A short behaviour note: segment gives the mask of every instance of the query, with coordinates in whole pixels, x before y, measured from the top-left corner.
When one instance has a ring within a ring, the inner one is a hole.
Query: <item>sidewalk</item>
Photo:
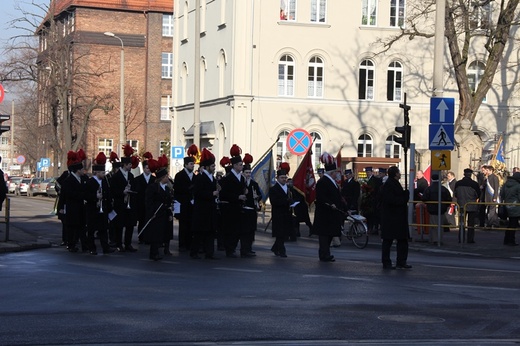
[[[25,231],[11,225],[9,231],[9,239],[6,243],[6,231],[5,224],[0,225],[0,253],[10,252],[14,252],[30,250],[43,248],[47,248],[52,246],[50,240],[42,239]]]

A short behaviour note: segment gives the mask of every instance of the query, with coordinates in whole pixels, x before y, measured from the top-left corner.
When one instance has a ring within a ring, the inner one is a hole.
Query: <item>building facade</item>
[[[359,171],[365,166],[387,165],[403,159],[402,147],[394,141],[395,127],[403,125],[403,111],[399,106],[406,92],[410,110],[410,122],[418,169],[424,169],[430,161],[428,129],[433,80],[433,38],[397,41],[385,54],[375,43],[398,33],[407,13],[406,0],[379,1],[375,0],[286,0],[265,2],[253,0],[201,0],[200,41],[200,57],[195,57],[195,0],[177,0],[175,4],[175,37],[174,118],[171,125],[173,145],[188,146],[193,140],[195,82],[194,77],[195,63],[200,65],[200,96],[201,146],[211,148],[217,158],[229,154],[228,149],[235,143],[258,159],[275,141],[279,160],[297,163],[301,160],[288,153],[285,139],[292,129],[303,128],[315,137],[313,154],[315,164],[321,152],[326,151],[334,155],[340,150],[344,166]],[[496,135],[507,134],[506,153],[519,146],[520,138],[515,130],[518,122],[518,103],[515,98],[516,86],[511,87],[515,72],[502,67],[494,87],[488,94],[471,129],[485,143],[483,152],[464,153],[469,156],[468,161],[478,163],[494,150]],[[470,47],[473,57],[468,70],[475,89],[481,77],[481,65],[485,55],[482,47]],[[445,64],[446,68],[444,97],[453,97],[458,102],[457,84],[450,70],[446,52]],[[512,154],[507,165],[518,165],[518,155]],[[452,155],[453,161],[463,153],[454,151]]]

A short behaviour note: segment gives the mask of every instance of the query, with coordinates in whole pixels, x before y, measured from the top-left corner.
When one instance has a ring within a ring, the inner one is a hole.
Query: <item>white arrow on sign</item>
[[[440,111],[439,112],[439,119],[441,123],[444,123],[445,121],[445,112],[449,109],[444,100],[441,100],[441,101],[437,107],[436,110]]]

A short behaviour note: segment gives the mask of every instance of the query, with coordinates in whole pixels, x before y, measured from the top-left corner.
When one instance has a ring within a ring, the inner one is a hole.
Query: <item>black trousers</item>
[[[319,258],[320,260],[324,260],[330,257],[331,256],[330,249],[330,245],[332,241],[333,237],[331,236],[324,236],[320,235],[319,238]]]
[[[273,245],[271,249],[271,251],[272,251],[278,254],[282,254],[284,255],[286,254],[285,241],[286,237],[276,237],[275,243]]]
[[[474,242],[475,229],[474,228],[479,218],[479,214],[478,210],[473,212],[467,212],[466,215],[466,232],[467,232],[466,236],[467,242]],[[462,210],[460,211],[461,215],[464,215],[464,212]],[[459,233],[459,242],[461,242],[461,236]]]
[[[407,263],[408,251],[408,239],[397,239],[397,256],[396,261],[397,265],[404,265]],[[392,261],[390,257],[391,247],[393,243],[394,239],[383,239],[382,246],[382,261],[383,265],[392,265]]]
[[[213,234],[208,233],[194,232],[193,237],[191,244],[190,255],[193,256],[199,255],[198,254],[199,249],[203,249],[206,257],[211,257],[214,253],[214,238]]]
[[[515,235],[516,231],[514,230],[506,230],[505,233],[504,240],[504,244],[512,244],[516,242]],[[508,228],[513,228],[515,229],[519,227],[519,217],[509,217]]]

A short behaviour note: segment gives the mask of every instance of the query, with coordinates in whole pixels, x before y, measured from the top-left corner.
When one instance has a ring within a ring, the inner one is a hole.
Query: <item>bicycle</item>
[[[363,216],[356,213],[358,212],[349,210],[350,211],[344,212],[347,225],[343,226],[341,231],[343,236],[352,241],[357,248],[362,249],[366,247],[368,243],[368,229],[366,220],[367,219]]]

